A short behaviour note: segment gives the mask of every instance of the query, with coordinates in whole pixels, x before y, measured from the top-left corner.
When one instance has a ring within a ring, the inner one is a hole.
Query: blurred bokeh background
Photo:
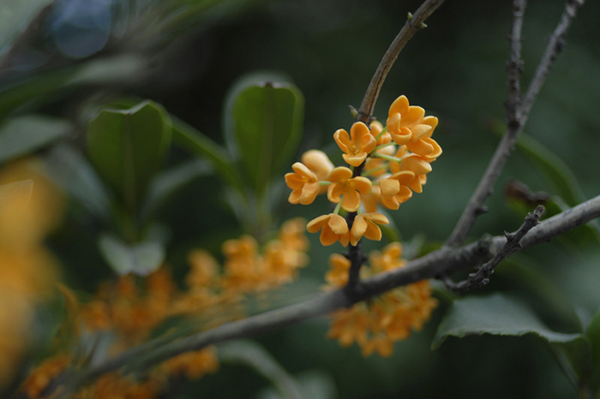
[[[334,159],[341,159],[332,138],[334,130],[352,125],[348,104],[358,107],[379,60],[406,20],[407,12],[417,10],[421,1],[361,0],[155,0],[1,0],[0,19],[0,115],[23,115],[33,110],[50,118],[66,118],[73,126],[62,140],[83,149],[86,125],[96,106],[123,97],[149,99],[219,143],[223,143],[222,123],[225,97],[235,80],[250,72],[273,71],[286,75],[305,96],[304,138],[299,152],[320,147]],[[374,114],[383,120],[393,99],[403,94],[441,120],[434,136],[445,152],[434,165],[424,191],[392,214],[404,242],[438,245],[450,234],[496,146],[505,114],[507,41],[511,20],[511,4],[506,0],[448,1],[427,22],[428,27],[410,41],[387,77]],[[450,338],[435,352],[429,346],[445,308],[444,301],[424,330],[396,346],[393,358],[362,357],[357,347],[346,349],[325,338],[327,320],[314,320],[257,339],[292,375],[316,375],[334,398],[440,397],[451,398],[526,398],[575,397],[576,393],[547,349],[529,337],[490,337]],[[557,156],[543,158],[568,175],[574,198],[579,201],[599,195],[598,154],[600,144],[600,24],[600,2],[589,0],[572,25],[564,50],[552,70],[527,123],[526,134]],[[576,237],[529,250],[496,275],[485,291],[506,290],[529,298],[542,317],[557,329],[567,330],[533,287],[517,277],[523,264],[541,275],[581,309],[597,309],[600,299],[600,254],[597,243],[589,245]],[[161,208],[156,217],[171,230],[166,257],[176,276],[185,273],[187,251],[198,246],[216,252],[222,242],[243,232],[228,204],[222,201],[220,182],[210,175],[189,182]],[[74,202],[68,209],[64,225],[53,234],[48,244],[60,260],[64,282],[83,292],[93,292],[100,281],[113,275],[97,249],[95,237],[102,227]],[[572,206],[554,177],[524,150],[516,149],[487,204],[490,211],[478,219],[470,238],[516,230],[520,226],[526,205],[512,203],[504,194],[504,186],[514,178],[534,191],[551,194],[560,206]],[[269,381],[246,366],[224,363],[218,373],[207,376],[178,393],[178,398],[214,398],[268,397]],[[532,0],[527,7],[523,32],[524,71],[521,86],[526,88],[565,4],[558,0]],[[319,247],[317,237],[311,237],[311,264],[302,271],[299,284],[280,295],[288,302],[300,301],[318,290],[326,271],[328,254],[337,249]],[[288,206],[283,215],[315,218],[328,208],[324,200],[315,207]],[[189,160],[189,155],[175,147],[169,155],[169,167]]]

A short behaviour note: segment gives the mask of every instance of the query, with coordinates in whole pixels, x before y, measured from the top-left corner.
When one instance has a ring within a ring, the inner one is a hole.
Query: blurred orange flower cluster
[[[145,278],[130,275],[122,276],[116,281],[102,284],[94,298],[86,304],[80,304],[74,293],[64,286],[60,288],[66,300],[68,312],[65,331],[81,343],[93,337],[99,343],[103,338],[111,341],[105,354],[88,353],[87,358],[113,356],[132,346],[146,342],[169,319],[186,316],[194,330],[211,328],[228,321],[244,317],[242,304],[245,294],[260,293],[291,281],[297,275],[297,269],[307,263],[308,242],[304,233],[305,220],[293,219],[283,224],[276,239],[269,241],[260,252],[258,245],[252,237],[244,236],[239,239],[227,241],[223,245],[224,262],[222,271],[216,259],[205,250],[192,250],[187,257],[191,267],[184,280],[185,288],[179,289],[167,267],[163,266]],[[180,378],[196,379],[207,373],[215,372],[219,367],[216,348],[210,347],[199,351],[184,353],[164,362],[137,380],[114,373],[104,375],[90,386],[78,392],[76,398],[104,399],[121,398],[157,398],[168,390],[170,381]],[[29,398],[38,398],[48,384],[68,368],[76,367],[86,359],[76,359],[63,351],[45,362],[32,371],[20,390]],[[96,345],[98,351],[101,345]]]
[[[388,209],[395,209],[412,197],[413,192],[420,193],[427,180],[426,176],[432,169],[430,164],[442,154],[441,148],[431,137],[438,123],[438,118],[426,115],[423,108],[410,105],[406,97],[401,95],[390,107],[385,129],[377,120],[368,126],[361,122],[355,122],[348,133],[343,129],[336,130],[334,140],[343,152],[343,158],[352,169],[345,167],[335,167],[323,152],[312,149],[303,155],[301,161],[292,165],[293,172],[285,175],[286,184],[292,191],[288,199],[290,203],[307,205],[312,203],[318,195],[327,192],[328,200],[338,205],[333,213],[321,216],[310,222],[307,227],[309,232],[321,231],[320,240],[323,245],[327,246],[339,241],[343,246],[354,245],[363,237],[377,241],[381,239],[380,224],[388,224],[387,218],[377,212],[379,204]],[[345,219],[338,217],[341,209],[350,212],[366,213],[359,222],[360,228],[353,225],[349,228]]]
[[[352,308],[338,310],[332,314],[333,320],[328,334],[329,338],[338,340],[342,346],[349,346],[355,342],[361,347],[364,357],[376,352],[381,356],[388,357],[392,355],[394,342],[406,339],[410,336],[411,330],[420,330],[424,322],[429,319],[432,311],[437,305],[437,301],[431,297],[431,292],[428,281],[423,281],[389,291],[377,298],[355,304]],[[364,266],[361,270],[361,277],[369,277],[387,271],[403,267],[407,261],[402,258],[402,245],[396,242],[386,246],[382,252],[374,251],[369,255],[370,266]],[[347,284],[350,261],[343,256],[335,253],[330,259],[330,270],[326,275],[326,280],[329,288],[339,288]]]
[[[50,292],[57,277],[58,270],[55,259],[42,243],[46,236],[60,221],[63,205],[63,197],[44,174],[42,164],[34,159],[23,159],[7,165],[0,172],[0,388],[11,381],[34,334],[32,323],[36,306],[42,298]]]

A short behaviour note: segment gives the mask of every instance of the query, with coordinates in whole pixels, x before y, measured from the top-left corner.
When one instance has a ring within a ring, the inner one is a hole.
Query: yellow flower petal
[[[363,163],[367,156],[367,153],[363,153],[361,154],[353,155],[343,154],[342,156],[345,161],[350,165],[356,167],[360,166]]]
[[[367,230],[368,226],[367,222],[363,216],[364,215],[357,215],[353,223],[351,231],[351,239],[350,241],[351,245],[356,246],[358,242],[362,237],[366,230]]]
[[[307,224],[307,229],[310,233],[314,233],[318,231],[329,221],[330,216],[329,214],[327,215],[322,215],[314,219]]]
[[[335,167],[329,174],[327,178],[328,181],[333,182],[344,182],[348,180],[352,177],[352,171],[349,169],[345,167]]]
[[[383,179],[380,183],[381,194],[383,197],[390,198],[396,195],[400,190],[400,183],[398,180],[389,178],[387,179]]]
[[[409,102],[406,96],[402,95],[403,96],[398,97],[392,104],[389,109],[389,115],[390,117],[395,114],[397,113],[401,114],[405,114],[408,112],[409,108]]]
[[[416,142],[421,139],[424,138],[430,137],[431,134],[433,130],[432,127],[426,124],[419,124],[410,129],[412,132],[411,142],[415,143]]]
[[[351,179],[354,189],[358,191],[362,194],[367,194],[371,191],[372,185],[371,181],[367,178],[360,176],[359,176],[352,179]]]
[[[340,149],[344,152],[348,152],[351,144],[350,138],[347,132],[343,129],[338,129],[334,134],[334,140],[338,145]]]
[[[402,115],[401,126],[411,128],[416,125],[422,122],[425,112],[425,111],[422,107],[414,106],[410,106],[407,113]]]
[[[325,180],[330,171],[334,168],[334,166],[325,153],[321,151],[317,150],[309,150],[303,154],[301,159],[303,164],[307,166],[316,175],[319,180]]]
[[[355,190],[348,190],[344,192],[342,199],[342,205],[341,205],[343,209],[349,212],[356,212],[361,205],[360,194]]]
[[[417,175],[425,174],[431,172],[432,169],[430,164],[415,154],[411,154],[413,155],[405,156],[402,160],[402,167],[413,172]]]
[[[328,224],[332,231],[336,234],[343,234],[348,233],[348,227],[345,219],[339,215],[334,214],[330,214],[330,219]]]

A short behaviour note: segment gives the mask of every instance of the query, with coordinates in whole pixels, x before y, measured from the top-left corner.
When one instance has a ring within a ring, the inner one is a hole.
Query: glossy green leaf
[[[258,196],[263,196],[270,180],[282,173],[283,169],[291,164],[302,134],[304,103],[302,94],[294,85],[273,80],[258,80],[263,77],[258,75],[255,79],[246,79],[234,87],[226,103],[225,128],[228,141],[234,153],[238,156],[245,175],[249,180],[249,185]]]
[[[549,342],[563,343],[572,341],[579,338],[581,334],[565,334],[552,331],[546,326],[539,319],[524,303],[503,294],[497,293],[486,297],[468,297],[456,300],[440,324],[432,345],[434,349],[439,347],[448,336],[453,336],[461,338],[470,335],[490,334],[495,335],[521,336],[527,334],[533,334]]]
[[[526,304],[512,297],[499,293],[484,297],[468,297],[456,300],[451,307],[440,324],[432,345],[434,349],[440,346],[448,336],[463,337],[486,334],[506,336],[518,336],[531,335],[546,343],[556,357],[559,364],[572,383],[576,386],[578,381],[585,373],[590,357],[589,344],[584,334],[555,332],[548,328]]]
[[[10,120],[0,126],[0,162],[4,162],[25,154],[33,152],[50,144],[66,136],[72,129],[72,124],[65,120],[35,115],[31,115]]]
[[[120,197],[130,211],[134,211],[145,193],[152,178],[159,169],[164,160],[171,141],[171,127],[168,114],[157,104],[147,101],[127,110],[116,110],[108,109],[101,111],[97,117],[91,121],[89,126],[87,147],[89,156],[99,174]]]
[[[507,277],[513,279],[525,289],[534,294],[544,303],[546,309],[558,318],[566,328],[570,328],[576,331],[580,331],[583,329],[575,308],[573,301],[545,274],[538,271],[534,265],[532,260],[522,253],[517,253],[512,255],[501,263],[496,270],[496,275]]]

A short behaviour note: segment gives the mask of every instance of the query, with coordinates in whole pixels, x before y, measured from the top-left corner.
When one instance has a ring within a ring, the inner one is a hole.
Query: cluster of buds
[[[381,239],[381,231],[378,225],[389,223],[388,219],[378,211],[378,206],[395,210],[413,196],[413,192],[420,193],[427,180],[426,175],[432,170],[431,165],[442,153],[441,148],[431,137],[438,123],[437,117],[426,116],[423,108],[410,105],[406,96],[400,96],[391,105],[385,127],[376,120],[368,126],[362,122],[354,122],[349,133],[342,128],[334,132],[334,140],[343,152],[343,159],[350,165],[335,167],[325,153],[317,150],[311,150],[303,154],[301,161],[292,165],[294,172],[285,175],[286,184],[292,191],[288,199],[290,203],[307,205],[312,203],[319,194],[327,194],[328,200],[337,205],[333,213],[320,216],[308,223],[307,228],[311,233],[321,231],[320,240],[326,247],[338,241],[344,246],[351,245],[356,246],[362,237],[377,241]],[[341,210],[357,213],[350,228],[344,218],[339,214]]]

